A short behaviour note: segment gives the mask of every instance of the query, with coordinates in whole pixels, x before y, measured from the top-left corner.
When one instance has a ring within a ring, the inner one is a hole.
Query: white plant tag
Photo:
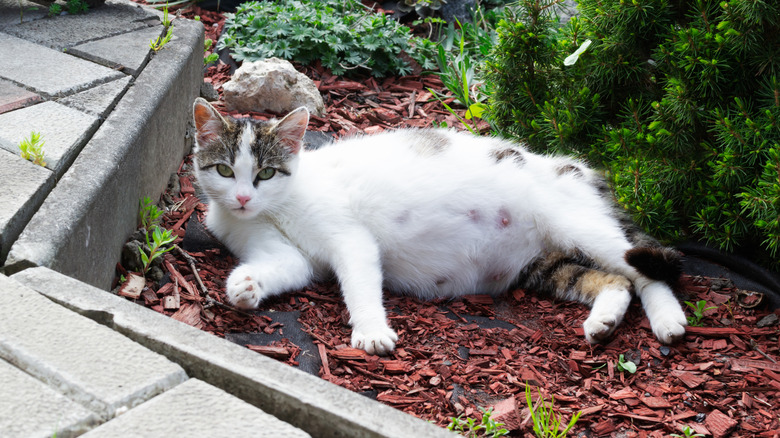
[[[564,59],[563,64],[566,66],[570,66],[575,64],[581,54],[586,51],[589,46],[590,46],[592,42],[589,38],[588,40],[584,41],[576,51]]]

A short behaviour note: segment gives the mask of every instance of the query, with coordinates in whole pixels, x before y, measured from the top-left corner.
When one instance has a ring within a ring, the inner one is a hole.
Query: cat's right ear
[[[193,105],[193,116],[195,123],[197,133],[196,138],[196,143],[198,147],[206,147],[219,137],[222,133],[226,125],[225,121],[216,109],[213,108],[204,98],[197,97]]]

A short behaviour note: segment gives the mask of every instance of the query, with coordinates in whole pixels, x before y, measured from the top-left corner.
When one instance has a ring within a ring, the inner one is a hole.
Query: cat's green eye
[[[267,167],[262,169],[258,172],[257,179],[260,180],[267,180],[271,178],[275,175],[276,171],[276,169],[269,167]]]
[[[217,173],[223,177],[229,178],[234,176],[234,173],[232,169],[228,166],[224,164],[218,164],[216,167]]]

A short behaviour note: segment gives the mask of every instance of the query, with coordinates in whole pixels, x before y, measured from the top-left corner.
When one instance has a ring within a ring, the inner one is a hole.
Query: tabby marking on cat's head
[[[308,112],[304,107],[293,111],[281,120],[263,121],[248,119],[224,118],[205,100],[199,98],[194,102],[193,113],[197,132],[194,165],[199,183],[210,200],[224,208],[239,218],[252,218],[263,212],[273,212],[285,198],[290,179],[297,168],[298,156],[303,144],[303,138],[308,122]]]

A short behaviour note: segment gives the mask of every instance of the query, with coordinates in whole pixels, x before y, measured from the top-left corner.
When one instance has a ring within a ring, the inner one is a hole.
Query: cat
[[[611,199],[611,191],[598,173],[573,158],[537,155],[514,143],[491,137],[480,137],[451,130],[407,129],[347,139],[315,150],[303,150],[303,140],[310,116],[305,108],[296,109],[280,120],[263,121],[222,117],[208,102],[198,97],[193,108],[196,135],[193,164],[197,180],[208,200],[207,228],[241,260],[226,281],[227,301],[239,308],[254,309],[267,297],[302,288],[318,279],[337,278],[350,316],[352,346],[381,356],[394,350],[398,337],[388,324],[382,298],[383,288],[427,299],[478,293],[499,294],[515,287],[551,293],[554,297],[579,301],[593,307],[583,326],[586,339],[592,343],[606,341],[621,322],[635,290],[641,301],[654,333],[661,343],[672,343],[685,335],[686,317],[670,286],[680,276],[680,255],[641,232]]]

